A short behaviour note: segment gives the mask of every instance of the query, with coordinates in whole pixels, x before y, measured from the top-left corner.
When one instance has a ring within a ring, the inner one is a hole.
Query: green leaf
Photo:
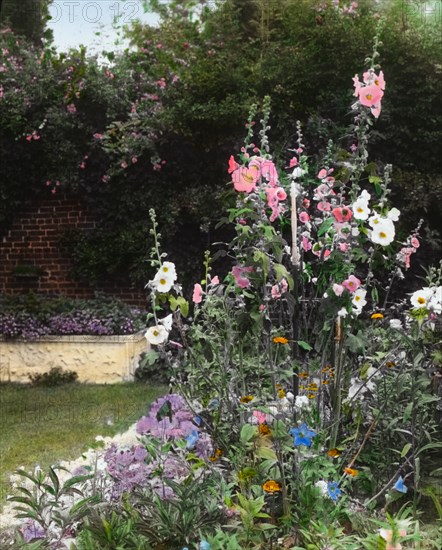
[[[240,439],[241,443],[245,444],[245,445],[255,438],[257,434],[257,429],[256,427],[251,425],[252,424],[244,424],[241,430],[240,435]]]
[[[275,462],[277,461],[277,457],[276,454],[274,450],[268,447],[259,447],[255,454],[258,458],[261,458],[267,460],[272,460]]]
[[[401,458],[403,458],[407,455],[409,451],[412,446],[412,444],[411,443],[407,443],[403,448],[400,454]]]
[[[332,226],[334,222],[334,218],[329,218],[322,223],[318,230],[317,235],[319,237],[327,233]]]
[[[307,351],[311,351],[313,348],[307,342],[300,340],[302,341],[297,341],[297,344],[303,349]]]

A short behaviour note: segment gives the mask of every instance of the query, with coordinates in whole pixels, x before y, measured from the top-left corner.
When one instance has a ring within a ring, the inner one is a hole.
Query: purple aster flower
[[[38,523],[31,519],[26,519],[22,526],[21,525],[20,530],[22,534],[24,539],[27,543],[35,540],[44,538],[46,535],[46,531]]]

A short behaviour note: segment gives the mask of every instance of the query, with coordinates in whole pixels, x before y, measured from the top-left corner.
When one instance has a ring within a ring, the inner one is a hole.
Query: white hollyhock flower
[[[306,171],[302,169],[298,166],[296,167],[295,167],[292,173],[292,178],[295,179],[301,177],[305,172]]]
[[[363,220],[367,220],[369,216],[370,212],[370,209],[366,200],[362,198],[358,198],[352,205],[353,215],[355,219]]]
[[[158,322],[165,328],[167,332],[170,332],[172,328],[173,319],[173,315],[171,314],[170,314]]]
[[[363,190],[360,195],[359,194],[358,200],[362,200],[368,203],[371,198],[371,197],[367,190]]]
[[[360,310],[365,306],[367,302],[365,298],[367,293],[368,292],[364,289],[360,288],[356,290],[356,291],[353,295],[352,303],[356,309]]]
[[[434,289],[427,287],[419,290],[413,293],[410,299],[412,306],[417,309],[428,308],[430,301],[434,295]]]
[[[145,333],[145,337],[150,344],[154,345],[158,345],[163,343],[167,340],[168,334],[167,330],[162,325],[158,325],[149,328]]]
[[[400,320],[398,319],[391,319],[389,322],[390,327],[398,330],[402,328],[402,324]]]
[[[383,218],[381,222],[376,225],[371,232],[370,238],[373,243],[382,245],[383,246],[387,246],[393,242],[395,235],[395,228],[393,223],[390,219]]]
[[[176,281],[177,277],[175,265],[174,263],[165,261],[167,262],[163,262],[161,266],[156,275],[155,279],[158,278],[163,277],[170,278],[174,281]]]
[[[155,277],[155,278],[152,283],[152,284],[157,291],[161,293],[166,293],[170,291],[172,287],[174,282],[173,278],[169,276],[169,277],[163,274],[159,271]]]
[[[429,309],[435,313],[437,314],[441,314],[442,312],[442,286],[440,286],[433,289],[433,296],[430,298],[429,303]]]
[[[397,208],[393,207],[389,212],[388,211],[387,218],[394,222],[397,222],[399,218],[400,214],[400,212]]]
[[[377,214],[374,214],[368,218],[368,222],[371,227],[374,228],[380,223],[383,218],[381,218],[381,216]]]
[[[348,313],[347,309],[343,307],[343,308],[340,309],[337,314],[339,318],[340,317],[345,318],[348,314]]]

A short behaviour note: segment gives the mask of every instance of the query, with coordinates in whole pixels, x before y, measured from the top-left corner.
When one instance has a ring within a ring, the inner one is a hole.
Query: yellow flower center
[[[165,280],[167,279],[162,278],[164,279],[160,279],[160,283],[161,285],[165,285],[167,281]]]
[[[154,329],[153,334],[156,338],[159,334],[160,333],[156,330],[155,331]]]
[[[357,296],[356,295],[354,299],[356,300],[354,301],[358,301],[362,298],[358,295]]]
[[[379,234],[379,237],[383,239],[387,238],[387,234],[386,233],[381,231]]]
[[[425,304],[426,302],[425,298],[421,297],[418,297],[417,302],[420,304]]]
[[[373,97],[371,94],[367,94],[366,97],[366,99],[371,100],[372,100],[372,96]]]
[[[163,267],[163,272],[167,273],[169,269],[168,267]]]
[[[357,211],[358,213],[362,213],[364,211],[363,208],[359,207],[358,206]]]

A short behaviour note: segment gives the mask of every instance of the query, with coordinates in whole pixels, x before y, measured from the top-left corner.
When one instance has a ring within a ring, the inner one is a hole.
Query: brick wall
[[[60,195],[53,195],[41,201],[16,217],[10,230],[0,241],[0,293],[9,294],[19,294],[31,291],[41,294],[60,294],[76,298],[91,298],[97,290],[117,297],[130,304],[141,306],[146,305],[146,298],[142,291],[111,282],[104,287],[96,288],[72,280],[69,275],[72,265],[68,255],[60,248],[59,239],[66,229],[82,229],[93,230],[96,223],[79,198]],[[39,266],[45,273],[38,277],[25,277],[13,272],[19,266]]]

